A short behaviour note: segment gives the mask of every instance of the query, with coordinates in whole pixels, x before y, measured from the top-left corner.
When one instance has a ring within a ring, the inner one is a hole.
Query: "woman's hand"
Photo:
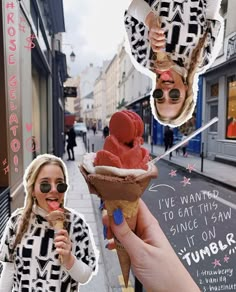
[[[150,12],[147,16],[145,22],[149,29],[149,39],[151,47],[154,52],[157,52],[162,50],[165,49],[166,41],[164,31],[160,26],[159,20],[157,16],[155,16],[153,12]]]
[[[115,224],[116,219],[111,221],[111,226],[108,225],[109,223],[107,215],[104,215],[103,222],[108,227],[104,235],[109,239],[111,236],[111,232],[110,227],[118,240],[120,241],[128,253],[130,257],[134,273],[139,280],[147,290],[158,292],[163,291],[174,292],[178,291],[185,292],[201,292],[177,256],[154,216],[150,212],[142,200],[140,200],[138,213],[137,217],[136,234],[132,232],[125,220],[120,220],[119,225]],[[110,249],[114,247],[114,243],[109,241],[108,248]],[[114,213],[118,210],[121,215],[122,213],[118,208]]]
[[[71,252],[72,246],[72,244],[68,234],[67,230],[62,229],[55,233],[54,243],[56,248],[57,253],[62,257],[62,262],[65,267],[69,270],[73,266],[74,262],[74,257]]]

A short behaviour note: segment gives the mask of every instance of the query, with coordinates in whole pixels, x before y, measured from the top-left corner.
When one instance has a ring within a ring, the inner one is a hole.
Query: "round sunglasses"
[[[180,90],[175,88],[174,88],[169,91],[169,96],[172,101],[177,101],[180,97]],[[156,100],[160,101],[164,100],[164,93],[162,89],[155,89],[153,92],[153,98],[158,99]]]
[[[40,190],[42,193],[46,193],[50,192],[51,188],[52,188],[51,184],[47,183],[41,183],[40,186]],[[56,186],[56,188],[58,192],[58,193],[62,193],[66,192],[66,191],[68,187],[69,186],[65,183],[58,183]]]

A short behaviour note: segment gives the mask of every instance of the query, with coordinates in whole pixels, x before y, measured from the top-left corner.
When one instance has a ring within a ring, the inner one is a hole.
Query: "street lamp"
[[[61,45],[66,46],[70,46],[72,51],[70,55],[70,58],[71,62],[74,62],[76,57],[75,53],[73,51],[73,46],[70,44],[64,43]]]
[[[72,63],[73,62],[75,61],[75,57],[76,57],[75,53],[72,51],[70,55],[70,59]]]

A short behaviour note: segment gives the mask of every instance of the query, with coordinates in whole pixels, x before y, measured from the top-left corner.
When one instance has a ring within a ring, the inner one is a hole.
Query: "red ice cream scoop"
[[[117,112],[112,115],[109,125],[110,131],[110,135],[114,135],[119,142],[128,144],[132,142],[135,138],[140,136],[140,138],[143,134],[144,129],[143,122],[139,115],[134,112],[126,110],[122,110],[124,111]]]
[[[124,111],[117,112],[112,115],[109,126],[110,130],[110,135],[105,140],[103,150],[97,152],[96,158],[94,162],[95,166],[99,165],[112,166],[120,168],[126,168],[131,169],[133,168],[138,169],[138,168],[146,170],[148,168],[147,163],[149,160],[149,153],[147,149],[141,147],[141,144],[143,144],[143,139],[142,137],[144,130],[143,122],[139,115],[134,112],[127,110],[122,110]]]

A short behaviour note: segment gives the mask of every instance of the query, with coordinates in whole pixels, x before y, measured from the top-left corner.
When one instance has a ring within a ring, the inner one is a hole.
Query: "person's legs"
[[[182,147],[183,155],[184,157],[186,153],[186,147]]]
[[[70,148],[67,144],[67,148],[68,158],[67,160],[71,160],[70,152]]]
[[[173,144],[171,144],[173,143],[169,144],[169,148],[172,148]],[[172,157],[172,152],[170,152],[170,157]]]
[[[72,160],[75,160],[74,153],[74,149],[73,148],[75,147],[71,147],[72,156]]]
[[[165,152],[166,152],[168,148],[168,144],[166,142],[165,144]]]

